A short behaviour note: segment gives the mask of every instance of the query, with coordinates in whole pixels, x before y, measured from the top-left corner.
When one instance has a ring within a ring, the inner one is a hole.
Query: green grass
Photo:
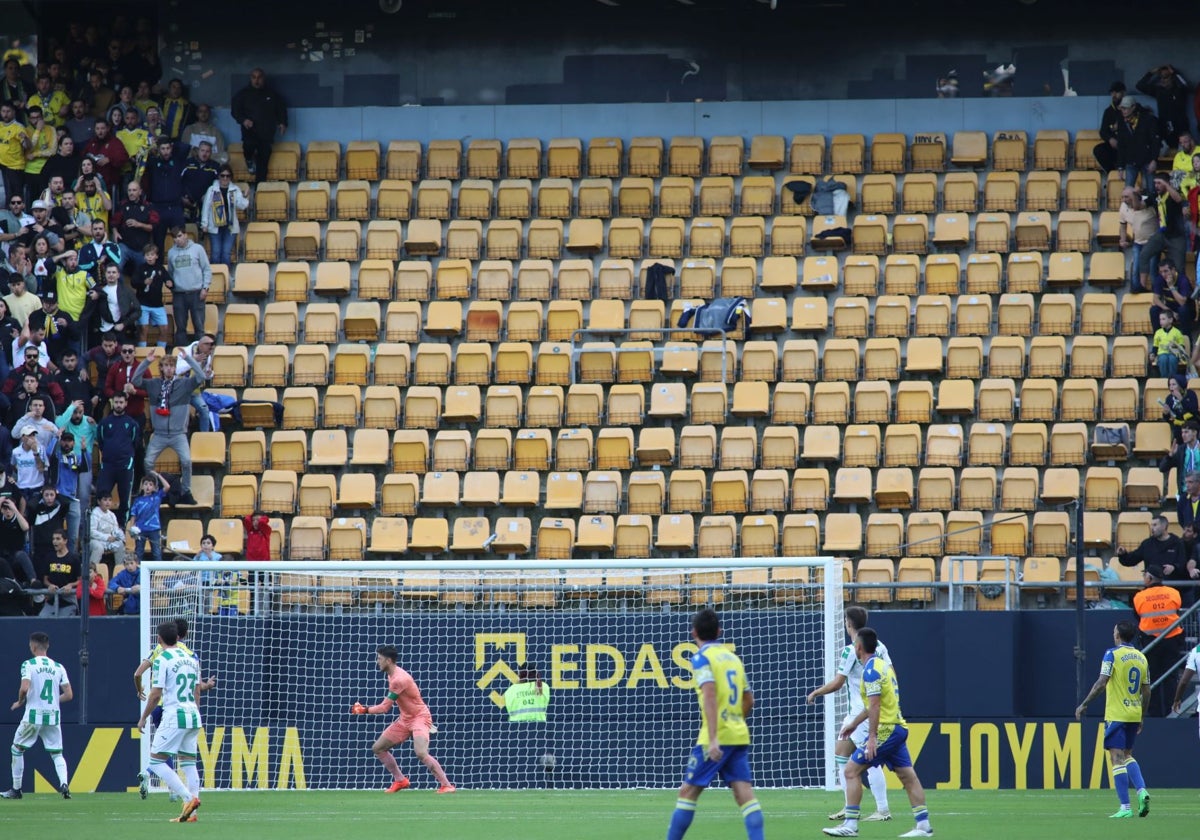
[[[159,838],[176,830],[190,837],[251,837],[258,840],[415,838],[419,840],[616,840],[664,837],[674,801],[673,791],[461,791],[449,797],[412,789],[392,796],[377,792],[246,792],[205,794],[196,825],[174,826],[166,823],[179,810],[161,794],[143,802],[134,794],[79,794],[68,803],[51,794],[28,794],[20,801],[0,801],[0,820],[4,837],[65,836],[99,837],[102,831],[120,839]],[[929,802],[936,836],[948,838],[1054,840],[1129,838],[1133,832],[1151,832],[1160,837],[1186,837],[1195,829],[1197,790],[1153,790],[1153,812],[1147,820],[1108,820],[1117,807],[1112,790],[1096,791],[930,791]],[[815,791],[760,791],[769,840],[803,837],[820,838],[827,814],[841,805],[840,794]],[[730,840],[745,836],[731,796],[723,789],[705,793],[687,840]],[[893,791],[893,822],[860,825],[860,838],[893,838],[913,827],[902,791]]]

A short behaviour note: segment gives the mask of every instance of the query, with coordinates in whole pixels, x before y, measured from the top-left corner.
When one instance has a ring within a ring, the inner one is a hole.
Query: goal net
[[[757,704],[750,720],[755,781],[759,787],[831,787],[835,780],[831,746],[844,710],[844,696],[808,707],[804,695],[832,676],[843,637],[843,576],[840,562],[829,558],[749,560],[474,561],[422,562],[149,562],[142,565],[141,658],[153,646],[159,622],[186,617],[191,628],[186,641],[200,658],[202,675],[217,677],[217,687],[202,698],[201,781],[205,788],[371,789],[391,782],[369,747],[396,714],[351,716],[352,703],[378,704],[388,689],[374,658],[378,645],[394,645],[432,712],[437,729],[430,746],[454,784],[464,787],[667,788],[677,786],[700,724],[689,659],[696,647],[690,636],[690,618],[701,606],[712,605],[721,615],[724,641],[742,657]],[[546,722],[509,722],[502,696],[522,671],[535,671],[552,694]],[[405,744],[394,753],[416,787],[436,784]],[[142,739],[143,761],[151,744]]]

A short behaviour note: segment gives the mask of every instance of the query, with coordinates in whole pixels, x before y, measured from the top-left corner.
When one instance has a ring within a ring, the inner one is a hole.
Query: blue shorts
[[[862,748],[857,748],[850,758],[854,763],[868,767],[885,766],[893,770],[912,766],[912,761],[906,744],[908,733],[907,728],[898,725],[884,742],[878,745],[874,757],[869,760],[865,755]]]
[[[718,775],[725,784],[733,782],[753,782],[749,758],[750,745],[722,746],[723,755],[719,761],[713,762],[707,758],[707,748],[696,744],[692,751],[684,775],[684,782],[702,788],[708,787]]]
[[[1105,724],[1103,745],[1105,749],[1132,750],[1136,740],[1140,724],[1136,722],[1112,721]]]
[[[139,324],[143,326],[151,325],[156,326],[166,326],[168,322],[165,307],[150,307],[142,306]]]
[[[151,721],[157,729],[161,724],[163,713],[163,705],[159,704],[152,712],[151,717]]]

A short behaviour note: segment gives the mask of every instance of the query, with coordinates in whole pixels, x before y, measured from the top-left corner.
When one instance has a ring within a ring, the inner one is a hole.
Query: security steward
[[[1162,639],[1146,652],[1152,682],[1167,673],[1185,653],[1185,638],[1182,625],[1170,626],[1180,617],[1181,597],[1177,589],[1163,584],[1163,571],[1161,566],[1148,566],[1144,573],[1144,588],[1133,597],[1133,605],[1139,619],[1140,646],[1144,649],[1156,639]],[[1152,716],[1164,716],[1169,713],[1175,687],[1175,675],[1171,675],[1152,689],[1150,707],[1147,713]]]

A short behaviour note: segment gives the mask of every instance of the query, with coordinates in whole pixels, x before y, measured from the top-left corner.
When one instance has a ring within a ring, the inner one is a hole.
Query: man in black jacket
[[[1145,540],[1132,552],[1122,546],[1117,548],[1117,554],[1120,564],[1131,568],[1143,562],[1145,570],[1157,566],[1162,568],[1162,579],[1168,583],[1190,581],[1188,566],[1189,555],[1183,540],[1178,536],[1168,532],[1169,522],[1164,515],[1158,514],[1151,520],[1151,536]]]
[[[1158,124],[1154,114],[1137,103],[1134,97],[1126,95],[1118,104],[1122,119],[1118,122],[1116,132],[1118,159],[1124,170],[1126,186],[1135,186],[1140,173],[1142,177],[1141,189],[1144,195],[1150,194],[1160,148]]]
[[[114,486],[118,488],[120,504],[117,514],[118,520],[123,526],[128,515],[130,494],[133,484],[136,454],[141,435],[141,425],[133,418],[126,414],[126,394],[116,392],[111,398],[111,413],[101,421],[97,430],[97,443],[100,447],[102,462],[100,474],[96,482],[96,492],[99,496],[110,495]]]
[[[1107,172],[1119,166],[1117,150],[1118,145],[1116,137],[1118,126],[1123,117],[1119,109],[1119,104],[1126,94],[1126,85],[1120,81],[1115,81],[1110,87],[1111,102],[1102,115],[1099,131],[1102,142],[1093,148],[1093,154],[1102,171]]]
[[[1190,94],[1187,82],[1171,64],[1164,64],[1146,72],[1136,85],[1138,91],[1155,98],[1157,106],[1157,116],[1163,138],[1169,146],[1175,146],[1181,133],[1189,132],[1188,107],[1190,103]]]
[[[287,128],[286,104],[281,96],[266,84],[264,70],[256,68],[250,73],[250,84],[235,95],[231,104],[231,113],[242,129],[243,152],[250,172],[256,182],[266,180],[271,149],[276,133],[282,134]]]

